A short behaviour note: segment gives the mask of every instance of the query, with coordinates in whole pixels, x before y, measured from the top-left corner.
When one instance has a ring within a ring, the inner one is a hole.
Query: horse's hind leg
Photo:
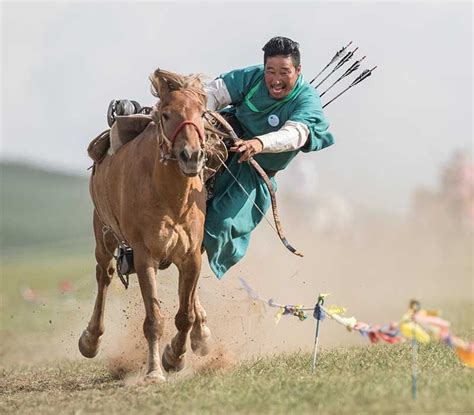
[[[95,211],[93,220],[96,243],[95,257],[97,262],[96,269],[96,278],[98,286],[98,291],[92,315],[87,327],[83,332],[79,340],[78,346],[82,355],[89,358],[95,357],[99,349],[100,339],[104,331],[104,323],[103,318],[107,289],[111,281],[114,271],[111,252],[115,250],[117,243],[110,233],[103,237],[102,230],[102,225]]]
[[[207,320],[207,316],[206,312],[200,303],[198,296],[196,292],[195,299],[195,310],[196,318],[194,323],[190,334],[191,342],[191,347],[193,352],[201,356],[206,356],[209,352],[209,341],[211,337],[211,333],[210,329],[206,326]]]
[[[165,370],[170,371],[180,371],[184,366],[184,356],[186,349],[186,343],[188,334],[195,321],[195,293],[201,267],[201,256],[199,252],[187,256],[183,263],[177,264],[179,271],[179,309],[176,315],[175,322],[178,332],[173,338],[170,344],[167,345],[162,356],[162,363]]]

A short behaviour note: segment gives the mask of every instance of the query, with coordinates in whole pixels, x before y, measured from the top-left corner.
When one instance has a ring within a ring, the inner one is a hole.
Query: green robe
[[[280,101],[271,97],[263,80],[264,72],[263,64],[229,72],[221,76],[229,92],[233,106],[227,110],[235,114],[244,131],[244,139],[250,139],[256,136],[279,130],[289,120],[304,123],[310,131],[308,143],[300,150],[277,153],[261,153],[253,157],[265,171],[282,171],[300,151],[306,152],[320,150],[334,143],[323,113],[320,99],[315,89],[300,77],[294,88],[295,93],[292,99],[275,107]],[[239,154],[230,153],[231,155],[227,163],[229,169],[248,194],[247,195],[226,169],[217,177],[214,189],[214,197],[209,201],[206,214],[204,244],[212,271],[220,278],[245,255],[252,231],[263,218],[254,203],[265,213],[271,205],[270,194],[263,180],[248,163],[238,163]],[[272,182],[276,190],[276,181],[272,178]],[[250,103],[250,108],[246,101],[246,96]],[[253,88],[254,92],[249,94]]]

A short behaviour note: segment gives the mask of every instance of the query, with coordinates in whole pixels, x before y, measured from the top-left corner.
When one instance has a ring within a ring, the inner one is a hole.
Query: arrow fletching
[[[361,59],[353,63],[353,65],[351,65],[341,77],[340,79],[347,76],[358,69],[359,69],[360,65],[360,63],[364,60],[366,56],[363,56]]]
[[[352,58],[352,57],[357,50],[359,48],[357,47],[352,51],[347,53],[340,61],[329,73],[329,74],[324,77],[315,87],[316,89],[323,83],[335,72],[343,65]]]
[[[378,67],[376,66],[371,69],[366,69],[347,87],[333,98],[325,104],[324,104],[322,108],[326,107],[351,88],[370,76],[372,72],[373,71]]]
[[[311,84],[327,69],[327,68],[339,59],[341,58],[341,56],[346,49],[354,42],[350,41],[347,45],[343,47],[335,54],[327,65],[308,83]]]
[[[350,87],[354,86],[361,82],[365,79],[371,75],[372,71],[376,69],[377,67],[376,65],[375,67],[369,70],[370,69],[365,69],[350,85]]]
[[[330,65],[339,59],[344,51],[354,42],[350,41],[347,45],[341,48],[334,56],[331,60],[329,64]]]
[[[339,62],[336,66],[335,65],[334,71],[338,69],[351,59],[356,51],[358,50],[358,47],[357,47],[352,51],[348,52]]]
[[[327,93],[333,87],[340,81],[344,78],[349,75],[353,72],[359,69],[360,65],[360,63],[364,60],[366,56],[364,56],[359,60],[353,63],[350,68],[347,69],[345,73],[338,78],[335,82],[322,93],[320,94],[320,98],[321,97]]]

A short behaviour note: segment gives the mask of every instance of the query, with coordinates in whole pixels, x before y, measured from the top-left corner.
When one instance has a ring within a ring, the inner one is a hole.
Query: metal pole
[[[418,343],[416,340],[416,323],[415,316],[421,308],[420,302],[416,300],[410,300],[410,309],[412,313],[411,320],[413,325],[411,345],[411,396],[415,402],[417,397],[418,392],[417,377],[417,363],[418,347]]]
[[[412,312],[412,328],[413,326],[412,335],[412,343],[411,341],[412,349],[412,396],[413,400],[417,400],[417,359],[418,343],[416,337],[416,324],[415,315],[421,309],[420,303],[416,300],[411,300],[409,306]]]
[[[314,373],[316,364],[317,355],[318,351],[319,335],[320,320],[318,318],[316,325],[315,339],[313,351],[313,355],[312,364],[311,373]]]
[[[417,348],[416,333],[414,328],[413,332],[412,347],[412,396],[413,400],[417,400]]]
[[[316,306],[315,307],[314,316],[317,320],[316,325],[315,338],[313,352],[311,371],[313,374],[315,370],[318,351],[319,338],[320,328],[320,323],[324,316],[323,312],[320,307],[320,306],[324,304],[324,295],[319,294]]]

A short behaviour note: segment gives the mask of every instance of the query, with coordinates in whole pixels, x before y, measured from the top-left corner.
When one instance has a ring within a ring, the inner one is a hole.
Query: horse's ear
[[[199,89],[203,87],[203,81],[204,75],[200,74],[196,74],[194,75],[190,75],[189,78],[189,82],[191,87],[197,88]]]
[[[158,69],[152,74],[151,74],[149,78],[151,82],[151,91],[154,96],[162,98],[169,93],[171,89],[168,80],[162,76],[160,69]]]

